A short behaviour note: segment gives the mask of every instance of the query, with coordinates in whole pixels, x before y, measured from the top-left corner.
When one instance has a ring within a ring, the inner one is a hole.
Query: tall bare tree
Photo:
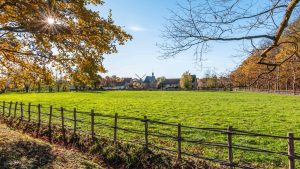
[[[266,65],[267,70],[259,74],[257,79],[252,83],[254,84],[258,78],[275,70],[279,66],[294,56],[298,56],[298,38],[291,36],[299,33],[290,28],[287,32],[288,25],[296,19],[299,13],[299,0],[211,0],[187,0],[183,3],[178,5],[179,10],[172,11],[173,16],[169,18],[163,36],[166,41],[160,45],[163,52],[162,56],[166,58],[173,57],[184,51],[194,49],[197,60],[201,60],[203,54],[213,42],[234,41],[242,41],[253,49],[249,51],[254,51],[259,54],[258,64]],[[293,47],[294,51],[286,55],[286,57],[279,61],[275,60],[272,56],[277,52],[277,47],[288,44]],[[286,31],[291,37],[283,39],[282,36]]]

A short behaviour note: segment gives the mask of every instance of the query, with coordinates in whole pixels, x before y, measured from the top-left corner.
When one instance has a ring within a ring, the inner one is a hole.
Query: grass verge
[[[33,138],[25,134],[13,130],[9,128],[4,124],[0,123],[0,169],[19,168],[61,168],[96,169],[105,168],[93,162],[80,152],[69,150],[57,145],[52,145],[41,140]]]
[[[190,159],[183,159],[180,161],[176,161],[171,154],[162,152],[152,151],[143,147],[132,144],[118,142],[117,145],[106,139],[97,139],[92,141],[89,136],[81,134],[75,135],[70,131],[66,130],[66,138],[64,141],[60,129],[53,126],[53,136],[51,141],[57,145],[64,145],[66,148],[76,150],[90,156],[94,161],[103,162],[103,166],[110,168],[147,169],[162,168],[169,169],[167,168],[182,169],[188,168],[207,169],[218,169],[226,167],[212,165],[200,160]],[[72,152],[68,157],[67,153],[72,151],[66,151],[60,156],[55,155],[57,151],[56,149],[52,150],[54,146],[35,139],[31,139],[19,133],[15,136],[21,140],[12,139],[13,144],[9,144],[10,140],[0,139],[0,167],[7,168],[47,168],[51,167],[58,168],[97,168],[98,166],[92,162],[86,161],[82,157],[73,155]],[[11,119],[3,119],[2,117],[1,122],[6,124],[11,128],[20,130],[33,136],[39,136],[40,139],[44,140],[48,140],[49,131],[47,130],[47,126],[42,125],[39,131],[37,130],[37,124],[10,118]],[[8,136],[10,130],[6,128],[1,123],[0,127],[0,134]],[[67,164],[66,160],[69,156],[73,159]],[[64,157],[65,161],[60,161],[60,157]]]

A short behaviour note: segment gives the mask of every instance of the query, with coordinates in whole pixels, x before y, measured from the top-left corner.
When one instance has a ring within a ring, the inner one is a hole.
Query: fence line
[[[158,121],[149,119],[145,116],[142,118],[124,116],[120,116],[116,113],[115,115],[108,115],[97,113],[93,110],[90,112],[79,111],[75,109],[71,110],[65,109],[63,107],[57,108],[50,106],[35,105],[30,103],[27,106],[27,119],[25,118],[24,113],[25,104],[21,102],[7,102],[3,101],[0,105],[2,111],[0,114],[4,117],[20,118],[21,121],[26,120],[29,122],[37,123],[38,127],[37,137],[39,137],[40,128],[42,123],[48,125],[49,134],[48,136],[49,142],[52,142],[52,135],[53,117],[61,121],[60,128],[65,146],[67,144],[66,135],[66,128],[73,130],[74,135],[79,132],[89,133],[94,141],[97,136],[103,137],[103,135],[95,132],[95,126],[100,126],[113,129],[113,138],[109,138],[115,143],[124,140],[124,138],[119,138],[117,134],[118,130],[138,134],[144,136],[144,140],[125,140],[129,142],[135,142],[143,145],[147,148],[152,147],[157,149],[174,153],[177,153],[177,160],[180,161],[183,155],[214,162],[234,168],[234,167],[243,168],[253,168],[253,167],[236,163],[234,161],[234,155],[233,150],[235,149],[250,152],[255,152],[275,154],[288,157],[289,169],[295,169],[295,159],[300,159],[300,155],[295,153],[295,149],[294,142],[300,140],[300,138],[294,137],[294,133],[290,133],[286,136],[280,136],[261,134],[234,129],[231,125],[227,129],[219,128],[205,128],[190,126],[184,126],[184,125]],[[276,139],[283,139],[287,140],[287,152],[281,152],[233,144],[233,136],[239,136],[260,137],[264,137]],[[227,148],[227,160],[222,160],[213,158],[203,157],[196,154],[192,154],[187,152],[183,152],[182,145],[183,142],[199,145],[219,147],[222,148]],[[227,143],[207,142],[200,140],[191,140],[188,138],[182,136],[183,130],[184,128],[189,129],[193,129],[210,132],[216,132],[222,134],[227,135]],[[174,136],[158,132],[149,132],[149,123],[158,124],[177,128],[177,136]],[[160,138],[167,138],[177,142],[176,150],[172,149],[169,147],[162,147],[149,143],[149,136],[154,136]],[[129,120],[142,122],[144,125],[144,130],[140,130],[124,128],[118,126],[119,120]],[[102,123],[95,121],[95,116],[110,118],[114,121],[113,125]],[[78,119],[77,114],[83,114],[90,115],[90,122]],[[90,130],[80,130],[76,124],[79,123],[90,125]],[[65,117],[65,113],[72,113],[74,119]],[[33,113],[37,114],[37,122],[32,119],[31,114]],[[54,109],[60,112],[60,116],[52,114]],[[73,123],[71,127],[66,125],[64,121],[69,121]],[[43,121],[42,115],[48,116],[48,121]],[[12,117],[11,110],[14,103],[14,113]],[[38,111],[33,111],[32,107],[36,107]],[[48,109],[48,113],[40,109]],[[20,117],[17,116],[18,109],[20,113]]]
[[[289,95],[300,95],[300,91],[298,90],[280,90],[266,89],[250,88],[237,88],[233,90],[236,91],[251,92],[255,92],[270,93],[282,94]]]

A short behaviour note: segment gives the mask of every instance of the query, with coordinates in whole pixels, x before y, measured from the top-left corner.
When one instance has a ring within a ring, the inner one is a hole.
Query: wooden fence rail
[[[270,93],[280,94],[289,95],[300,95],[300,91],[298,89],[297,91],[291,90],[275,90],[269,89],[271,90],[266,89],[262,89],[252,88],[248,89],[250,88],[237,88],[233,90],[236,91],[251,92],[255,92]]]
[[[26,107],[24,103],[12,102],[13,101],[7,102],[3,101],[0,105],[2,111],[0,114],[4,117],[21,119],[20,120],[34,121],[31,114],[33,113],[37,115],[37,120],[38,128],[37,137],[39,137],[39,131],[42,123],[46,123],[48,125],[49,135],[49,142],[52,142],[53,128],[52,130],[53,122],[53,117],[61,121],[60,127],[65,146],[67,144],[66,135],[66,128],[69,128],[64,121],[70,121],[74,125],[70,128],[75,135],[79,131],[90,134],[93,142],[99,134],[95,132],[95,126],[100,126],[113,129],[113,134],[112,141],[115,143],[126,139],[117,137],[118,130],[124,131],[137,134],[144,136],[144,141],[125,140],[129,142],[136,142],[141,144],[147,148],[151,147],[177,154],[177,161],[181,160],[183,155],[214,162],[234,168],[234,167],[243,168],[254,168],[250,166],[237,163],[234,162],[234,149],[252,152],[275,154],[287,157],[288,161],[289,169],[295,169],[295,159],[300,160],[300,155],[295,152],[295,148],[294,141],[300,141],[300,138],[294,137],[294,133],[290,133],[286,136],[280,136],[254,133],[235,129],[231,125],[227,129],[219,128],[205,128],[190,126],[186,126],[179,124],[168,123],[149,119],[145,116],[142,118],[124,116],[120,116],[116,113],[115,115],[108,115],[97,113],[93,110],[90,112],[82,112],[75,109],[71,110],[64,109],[63,107],[55,108],[52,106],[45,107],[39,104],[37,106],[30,103],[27,106],[27,120],[24,114],[24,110]],[[233,135],[241,136],[256,137],[266,137],[274,139],[283,139],[287,141],[287,152],[281,152],[234,144],[233,143]],[[227,160],[223,160],[199,156],[200,155],[183,152],[182,146],[182,142],[199,145],[227,148],[228,152],[228,156]],[[210,132],[214,132],[227,135],[227,143],[209,142],[201,140],[191,140],[187,137],[182,137],[183,129],[191,129]],[[163,125],[177,128],[177,135],[175,138],[174,136],[157,132],[149,132],[149,123]],[[162,147],[149,143],[149,136],[154,136],[160,138],[158,139],[167,138],[177,142],[176,148]],[[119,120],[129,120],[142,122],[144,126],[144,130],[128,129],[119,127],[118,124]],[[95,116],[99,117],[104,117],[112,119],[115,123],[112,125],[97,122],[95,122]],[[78,119],[77,114],[83,114],[90,115],[90,122]],[[80,123],[90,125],[90,130],[80,130],[77,123]],[[71,113],[74,118],[67,118],[64,113]],[[60,112],[60,116],[53,114],[53,110]],[[14,103],[14,113],[11,117],[11,110]],[[49,118],[47,121],[43,120],[42,115]],[[33,111],[33,107],[37,108],[37,110]],[[18,117],[18,109],[20,114]],[[48,113],[44,111],[47,109]]]

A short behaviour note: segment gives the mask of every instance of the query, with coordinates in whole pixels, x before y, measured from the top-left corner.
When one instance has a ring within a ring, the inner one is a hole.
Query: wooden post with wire
[[[65,147],[67,143],[66,142],[66,134],[64,120],[64,109],[62,106],[60,110],[61,110],[61,128],[63,139],[64,145]]]
[[[12,102],[12,100],[9,105],[9,110],[8,117],[12,116],[11,115]]]
[[[288,151],[289,165],[289,169],[295,169],[295,157],[294,142],[294,134],[292,133],[288,133]]]
[[[73,130],[74,134],[75,135],[76,135],[77,125],[77,112],[76,108],[74,108],[73,114],[74,126],[74,130],[73,128],[74,132]]]
[[[14,116],[12,117],[16,118],[17,110],[18,102],[15,102],[14,112]]]
[[[177,159],[178,162],[181,160],[182,156],[181,143],[182,139],[181,132],[181,125],[179,122],[177,127],[178,127],[177,133],[178,131],[177,135],[178,133],[177,140],[178,140],[177,147],[178,145],[177,150],[178,153],[177,156],[178,154]]]
[[[32,121],[31,120],[31,103],[29,103],[28,106],[28,122]]]
[[[94,142],[95,141],[95,137],[94,126],[94,114],[95,116],[94,110],[91,110],[91,133],[92,141]]]
[[[118,115],[119,114],[115,113],[114,122],[114,143],[116,146],[117,138],[117,123]]]
[[[233,130],[232,126],[229,126],[227,130],[228,137],[227,142],[228,140],[228,161],[230,165],[230,168],[233,169],[233,158],[232,143],[232,134]]]
[[[37,137],[39,137],[40,130],[41,124],[41,106],[39,103],[37,107],[38,109],[38,124]]]
[[[23,121],[24,117],[23,107],[23,103],[21,101],[20,105],[21,117],[21,121]]]
[[[145,134],[145,148],[149,149],[148,148],[148,143],[149,145],[148,140],[148,121],[147,116],[144,116],[144,120]]]

